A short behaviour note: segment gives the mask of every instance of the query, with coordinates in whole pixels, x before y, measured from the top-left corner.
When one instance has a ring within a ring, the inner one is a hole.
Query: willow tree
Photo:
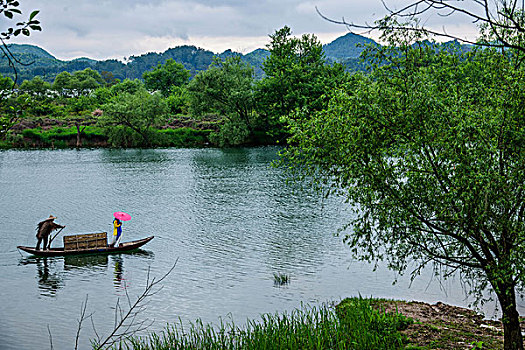
[[[99,119],[103,125],[107,126],[106,131],[109,135],[109,141],[114,145],[122,145],[130,142],[126,138],[128,134],[119,132],[132,130],[132,135],[139,135],[141,140],[140,146],[144,146],[151,147],[154,143],[153,137],[154,137],[153,127],[162,125],[166,121],[167,109],[166,102],[159,93],[155,93],[151,94],[144,89],[140,89],[134,93],[122,92],[111,98],[109,102],[103,105],[103,115]]]
[[[389,37],[395,45],[373,50],[374,71],[369,75],[356,75],[346,89],[334,93],[327,108],[314,114],[290,118],[291,146],[283,153],[294,169],[301,169],[303,175],[312,175],[330,193],[343,194],[356,209],[355,219],[350,222],[345,239],[355,257],[368,261],[385,260],[391,269],[402,272],[413,266],[410,270],[415,277],[425,267],[432,266],[436,274],[445,277],[457,272],[470,282],[467,292],[480,298],[487,287],[493,291],[499,301],[503,315],[505,349],[524,349],[516,303],[516,292],[523,290],[525,279],[525,112],[525,71],[519,67],[519,57],[488,49],[462,53],[432,45],[414,44],[411,35],[393,31]]]
[[[198,117],[211,112],[217,112],[227,118],[225,122],[221,127],[222,141],[218,142],[233,145],[240,145],[247,141],[254,133],[254,128],[257,121],[257,116],[255,112],[255,100],[253,88],[254,80],[254,72],[252,67],[238,56],[234,56],[223,60],[216,57],[208,69],[197,74],[189,84],[188,89],[192,113]]]

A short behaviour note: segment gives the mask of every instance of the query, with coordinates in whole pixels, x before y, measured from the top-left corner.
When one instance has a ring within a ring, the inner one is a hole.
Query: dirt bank
[[[503,329],[500,321],[483,320],[483,316],[472,310],[440,303],[432,305],[420,302],[388,301],[378,301],[378,307],[382,307],[387,311],[397,311],[417,321],[402,332],[409,338],[408,349],[489,349],[503,349]],[[525,319],[522,318],[521,327],[525,332]]]

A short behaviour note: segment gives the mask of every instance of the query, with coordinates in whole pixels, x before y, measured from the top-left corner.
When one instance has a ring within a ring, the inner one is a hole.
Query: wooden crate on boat
[[[107,247],[107,232],[101,232],[99,233],[94,233],[84,234],[65,236],[63,238],[65,251],[86,249],[103,248]]]

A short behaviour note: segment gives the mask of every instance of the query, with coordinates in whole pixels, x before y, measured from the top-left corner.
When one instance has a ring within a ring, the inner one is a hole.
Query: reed
[[[290,313],[262,315],[260,320],[251,320],[243,327],[238,327],[232,322],[225,323],[221,320],[220,324],[216,327],[209,324],[204,324],[199,320],[185,327],[182,322],[167,326],[163,332],[143,337],[131,337],[114,349],[141,350],[151,349],[158,350],[193,349],[255,349],[259,350],[282,349],[381,349],[389,350],[402,349],[405,340],[400,331],[410,324],[411,320],[397,313],[389,313],[372,308],[371,299],[353,298],[344,300],[335,308],[326,304],[319,307],[303,307]]]
[[[287,284],[290,282],[290,278],[288,275],[278,272],[280,273],[274,273],[274,284],[278,286],[282,286]]]

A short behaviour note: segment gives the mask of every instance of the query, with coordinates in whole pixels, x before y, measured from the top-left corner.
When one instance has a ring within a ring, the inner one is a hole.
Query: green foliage
[[[268,46],[270,54],[264,62],[263,69],[266,75],[257,85],[257,96],[260,112],[267,115],[269,124],[280,128],[280,118],[289,114],[297,109],[306,109],[310,111],[320,110],[326,103],[325,94],[338,86],[347,78],[342,66],[338,64],[330,65],[326,63],[321,43],[317,39],[314,35],[304,35],[300,38],[291,37],[292,33],[290,28],[286,26],[270,35],[271,41]]]
[[[70,127],[57,127],[46,130],[40,128],[32,129],[24,129],[20,136],[23,139],[15,140],[8,140],[2,144],[6,147],[12,147],[14,143],[19,147],[30,147],[34,146],[43,147],[72,147],[76,146],[77,129],[74,125]],[[144,143],[143,138],[138,134],[129,128],[118,126],[111,128],[106,128],[97,126],[88,125],[82,128],[81,136],[87,146],[101,144],[107,144],[112,147],[143,147]],[[208,145],[208,140],[209,130],[199,130],[188,128],[178,128],[161,130],[149,129],[149,137],[154,147],[202,147]]]
[[[69,113],[75,116],[90,115],[91,112],[96,106],[97,101],[93,97],[89,96],[80,96],[76,98],[70,98],[66,100],[66,107]]]
[[[23,137],[27,138],[31,140],[41,140],[41,132],[38,131],[34,129],[24,129],[22,132]]]
[[[57,75],[52,85],[53,89],[63,96],[68,97],[76,97],[86,95],[97,88],[105,84],[105,83],[99,73],[89,68],[79,71],[75,71],[72,75],[67,72],[63,72]]]
[[[119,349],[131,349],[135,350],[156,349],[269,349],[359,349],[394,350],[403,348],[404,339],[399,331],[405,328],[412,321],[397,313],[387,313],[373,309],[369,299],[345,299],[336,311],[325,305],[318,308],[303,308],[288,314],[263,315],[261,321],[249,321],[245,327],[241,328],[232,323],[224,324],[222,321],[218,328],[198,321],[185,328],[182,322],[167,327],[161,335],[153,334],[146,338],[132,338],[124,343],[117,345]]]
[[[190,72],[184,68],[184,66],[172,59],[168,59],[163,65],[158,65],[154,70],[145,72],[142,76],[144,80],[146,88],[151,91],[159,91],[166,97],[170,95],[174,90],[174,88],[177,88],[187,84],[190,77]]]
[[[164,122],[167,111],[167,106],[165,100],[157,93],[151,94],[144,89],[142,89],[133,94],[126,92],[119,93],[103,106],[104,114],[101,120],[106,126],[112,126],[108,128],[108,137],[113,145],[120,144],[125,144],[138,145],[135,136],[141,137],[141,145],[148,146],[153,144],[151,128]],[[128,132],[131,130],[134,136],[130,138]],[[124,128],[114,128],[115,124]]]
[[[254,74],[257,79],[261,79],[264,75],[263,68],[263,62],[270,55],[267,49],[257,49],[244,55],[230,50],[217,55],[210,51],[201,49],[194,46],[181,46],[169,49],[161,53],[150,53],[138,56],[129,57],[130,62],[124,63],[114,59],[99,61],[84,58],[67,61],[59,60],[45,50],[33,45],[7,44],[16,60],[26,63],[32,63],[28,65],[17,65],[18,81],[30,80],[37,76],[41,76],[46,82],[52,82],[59,73],[64,72],[70,73],[88,68],[92,69],[100,73],[106,86],[114,85],[118,80],[142,78],[144,73],[152,70],[171,59],[183,65],[193,76],[199,72],[207,69],[216,55],[223,60],[235,56],[240,57],[242,61],[252,66],[254,70]],[[364,69],[361,65],[357,63],[355,43],[366,43],[371,41],[364,37],[357,37],[353,40],[348,40],[344,37],[322,47],[327,53],[327,60],[344,63],[347,70]],[[0,56],[0,73],[15,78],[11,68],[6,58]]]
[[[4,97],[4,94],[6,94],[14,87],[14,83],[12,79],[8,77],[3,77],[5,76],[0,75],[0,96]]]
[[[27,80],[23,81],[19,88],[21,92],[29,94],[41,99],[45,97],[51,89],[51,84],[43,80],[40,76],[36,76],[31,80]]]
[[[100,87],[94,90],[90,95],[94,102],[95,103],[99,106],[101,106],[108,102],[115,95],[112,90],[112,87],[103,86],[105,87]],[[117,83],[118,86],[121,83]]]
[[[128,148],[129,147],[144,147],[144,137],[135,132],[131,129],[127,127],[117,125],[115,126],[105,128],[104,133],[108,140],[108,144],[112,147]],[[152,136],[153,134],[151,130],[146,130],[146,137],[151,145],[152,141]]]
[[[70,73],[68,72],[62,72],[56,76],[52,85],[52,88],[59,93],[64,96],[68,94],[68,91],[70,88],[69,84],[71,79],[72,78]]]
[[[103,70],[99,72],[101,73],[100,74],[105,83],[105,86],[112,86],[120,82],[120,80],[119,79],[115,77],[113,73],[108,71]]]
[[[378,344],[381,348],[389,343],[394,347],[402,347],[404,338],[398,332],[404,330],[415,321],[397,312],[386,312],[380,308],[378,309],[373,306],[373,299],[360,298],[346,298],[337,306],[336,311],[338,318],[343,321],[346,329],[350,334],[350,338],[360,339],[353,343],[356,349],[374,349],[374,344]]]
[[[232,118],[226,119],[222,123],[218,132],[212,132],[210,135],[210,139],[211,143],[220,147],[224,147],[237,146],[242,145],[248,142],[250,138],[250,132],[248,128],[246,123],[237,116],[232,116]]]
[[[248,65],[241,61],[239,57],[235,56],[222,61],[216,58],[208,70],[201,72],[194,77],[188,87],[191,99],[191,104],[192,112],[196,115],[202,115],[209,112],[218,112],[224,115],[236,114],[245,120],[252,111],[254,106],[252,86],[253,84],[253,69]]]
[[[38,98],[32,97],[26,95],[29,102],[27,106],[25,111],[27,116],[37,117],[46,116],[60,117],[64,117],[66,114],[64,107],[53,102],[51,98],[44,98],[39,100]]]
[[[124,79],[122,82],[114,85],[109,89],[111,96],[115,96],[121,93],[125,93],[134,94],[142,90],[144,90],[144,84],[141,80],[137,79],[132,80],[128,79]]]
[[[172,115],[183,114],[188,114],[190,108],[191,102],[189,93],[185,87],[173,87],[169,96],[165,99],[168,106],[169,111]]]
[[[346,88],[335,92],[326,108],[316,113],[289,119],[294,146],[285,151],[286,158],[294,164],[296,169],[305,169],[330,193],[341,193],[357,208],[345,240],[356,257],[367,261],[386,260],[390,268],[403,272],[410,263],[416,266],[412,272],[414,277],[427,265],[433,266],[435,273],[445,277],[456,270],[470,283],[468,292],[480,299],[486,287],[491,287],[501,303],[504,326],[519,328],[514,290],[523,290],[525,282],[525,205],[524,201],[525,167],[525,71],[519,66],[520,54],[507,55],[491,50],[474,51],[463,55],[420,43],[412,44],[418,37],[396,32],[389,37],[396,46],[373,49],[376,65],[372,76],[356,75]]]
[[[475,350],[479,350],[483,349],[483,342],[481,341],[476,341],[471,343],[471,345],[474,347],[471,349]]]
[[[221,130],[222,134],[220,144],[236,145],[245,142],[253,130],[253,126],[256,115],[254,111],[255,104],[253,88],[253,69],[247,64],[241,61],[237,55],[222,61],[217,57],[209,69],[196,75],[188,86],[190,96],[192,112],[196,115],[201,115],[211,112],[217,112],[228,117],[227,121],[224,125],[225,131]]]
[[[17,95],[16,93],[12,93],[0,99],[0,140],[6,140],[9,130],[21,120],[25,115],[29,101],[28,97],[24,95]]]
[[[188,128],[178,128],[176,129],[167,129],[158,131],[158,135],[156,139],[156,146],[161,147],[200,147],[204,146],[208,144],[208,137],[211,131],[207,130],[199,130]]]
[[[7,43],[11,39],[20,35],[21,34],[25,36],[30,36],[31,31],[41,31],[40,23],[36,18],[39,12],[38,10],[32,11],[27,21],[22,21],[15,18],[17,16],[22,14],[19,1],[15,0],[2,0],[0,3],[0,16],[5,17],[3,23],[7,23],[7,28],[0,28],[0,45],[2,54],[2,58],[6,60],[10,70],[13,72],[15,83],[17,80],[17,70],[15,64],[23,63],[18,58],[13,55]],[[26,61],[25,64],[29,64]],[[13,22],[17,24],[12,24]]]

